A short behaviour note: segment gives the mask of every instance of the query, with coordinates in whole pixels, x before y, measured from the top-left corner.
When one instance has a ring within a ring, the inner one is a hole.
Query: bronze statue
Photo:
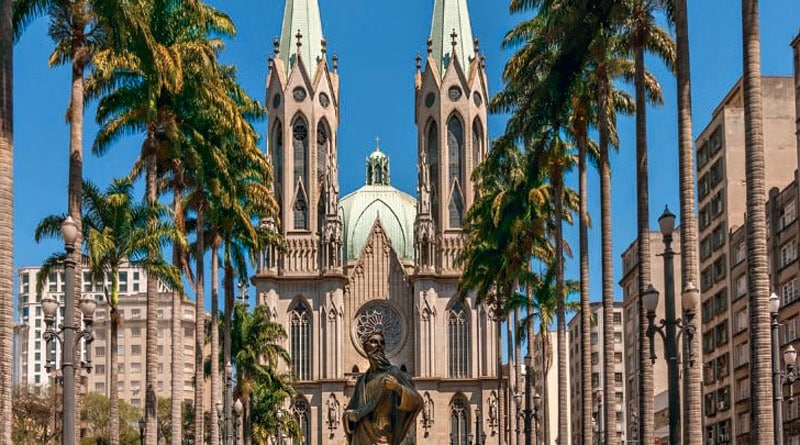
[[[370,363],[368,371],[359,377],[353,394],[344,414],[344,425],[350,445],[374,445],[378,444],[397,445],[403,444],[410,429],[423,406],[423,400],[414,387],[409,375],[390,363],[385,355],[385,340],[382,333],[376,332],[366,338],[362,346]]]

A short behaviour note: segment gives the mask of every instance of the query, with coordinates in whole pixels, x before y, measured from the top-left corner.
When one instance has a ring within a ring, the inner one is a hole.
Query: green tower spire
[[[317,66],[324,56],[323,34],[318,0],[286,0],[279,50],[279,56],[283,61],[288,72],[295,64],[298,54],[302,59],[304,64],[307,68],[310,78],[316,71]]]
[[[463,68],[475,57],[474,43],[467,4],[467,0],[435,0],[430,40],[432,56],[441,74],[449,65],[454,52]]]

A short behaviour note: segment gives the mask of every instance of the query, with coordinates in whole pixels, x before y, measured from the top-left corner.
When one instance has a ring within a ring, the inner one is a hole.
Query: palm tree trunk
[[[515,370],[514,375],[514,391],[517,392],[522,393],[521,388],[521,368],[523,360],[521,353],[521,341],[515,341],[514,356],[515,357],[514,366]],[[514,332],[515,338],[517,338],[520,325],[520,318],[521,310],[518,306],[514,313]],[[518,434],[522,429],[520,423],[520,417],[515,413],[515,422],[514,435],[516,444],[520,442],[520,438]],[[512,415],[509,412],[509,417]],[[530,301],[530,295],[528,299]]]
[[[503,372],[503,355],[502,351],[503,347],[503,317],[501,314],[499,303],[495,315],[497,322],[497,397],[500,399],[497,404],[497,445],[502,445],[505,441],[503,425]]]
[[[110,306],[110,337],[109,342],[110,346],[108,351],[110,359],[109,402],[110,445],[119,445],[120,427],[119,420],[119,411],[118,374],[118,331],[120,322],[120,318],[118,310],[118,267],[112,267],[111,274],[112,281],[111,285]]]
[[[156,276],[148,275],[146,290],[146,341],[145,412],[145,445],[157,445],[157,411],[155,391],[155,384],[157,376],[157,366],[158,356],[157,352],[158,322],[157,316],[158,298],[158,280]],[[146,160],[146,192],[148,204],[154,205],[157,201],[157,162],[155,146],[155,140],[146,142],[151,145]],[[153,228],[157,222],[151,219],[150,223]],[[148,253],[152,256],[156,253]]]
[[[699,284],[698,275],[697,240],[698,235],[697,222],[695,214],[694,164],[692,132],[691,99],[690,65],[688,31],[687,0],[676,0],[674,4],[675,8],[677,89],[678,93],[678,109],[680,220],[681,278],[683,283]],[[702,418],[701,401],[701,366],[691,366],[690,360],[683,360],[683,382],[684,390],[683,431],[684,445],[701,444],[703,436]],[[695,355],[697,363],[703,363],[700,339],[701,328],[694,337],[691,348]],[[684,356],[687,356],[687,343],[684,339]]]
[[[591,312],[589,282],[589,267],[588,228],[589,224],[588,207],[587,156],[588,137],[586,130],[586,122],[584,118],[580,123],[581,131],[575,133],[578,135],[577,143],[579,150],[579,233],[580,279],[581,329],[581,393],[582,415],[580,421],[581,433],[578,437],[588,442],[592,436],[592,396],[591,377],[592,373],[591,366]]]
[[[646,334],[648,323],[641,296],[651,282],[650,257],[650,246],[649,209],[647,136],[644,46],[642,41],[638,41],[634,51],[636,111],[636,160],[638,237],[637,244],[639,262],[638,267],[639,296],[636,300],[639,317],[638,323],[639,373],[637,380],[639,409],[638,408],[640,443],[653,443],[654,408],[653,403],[654,396],[652,367],[649,357],[649,338]]]
[[[84,73],[88,58],[88,50],[82,31],[81,24],[75,23],[73,35],[78,35],[73,40],[71,94],[68,112],[70,130],[69,151],[68,196],[68,213],[77,224],[78,232],[78,237],[75,242],[76,248],[73,253],[75,261],[74,294],[74,305],[78,307],[82,292],[82,248],[82,219],[81,210],[83,174],[82,169],[82,146],[84,103]],[[76,389],[75,398],[75,408],[73,412],[79,417],[81,402],[81,391]],[[76,443],[80,443],[80,419],[76,418],[75,438]],[[80,311],[74,311],[75,317],[73,321],[75,326],[80,326],[81,320]],[[75,366],[75,382],[81,382],[80,366]]]
[[[195,385],[194,392],[195,415],[194,432],[195,444],[202,445],[204,441],[204,353],[205,332],[204,311],[204,255],[205,251],[204,240],[204,216],[205,210],[202,198],[198,204],[197,213],[196,248],[196,314],[195,337],[195,364],[194,375]]]
[[[219,424],[217,416],[222,414],[217,412],[216,405],[219,400],[220,388],[219,335],[218,306],[219,275],[218,277],[219,267],[218,254],[220,242],[217,237],[213,242],[211,256],[211,318],[210,320],[211,330],[211,411],[216,414],[211,416],[210,425],[210,445],[219,445]]]
[[[170,415],[171,423],[171,445],[180,445],[183,439],[182,424],[182,404],[184,397],[183,381],[184,365],[184,356],[182,320],[182,311],[183,293],[174,289],[172,296],[172,310],[171,329],[172,333],[171,346],[172,355],[171,372],[171,410]],[[176,185],[173,190],[174,210],[174,224],[176,229],[185,235],[185,229],[182,200],[181,185]],[[177,243],[173,243],[173,264],[178,271],[183,270],[182,263],[184,257],[182,247]],[[176,174],[181,175],[179,165]]]
[[[509,401],[513,400],[513,383],[516,379],[515,372],[516,368],[514,364],[516,361],[514,354],[515,348],[514,350],[513,321],[513,314],[509,313],[506,319],[507,350],[509,367],[509,385],[507,385],[507,391],[506,400]],[[511,413],[510,409],[506,411],[509,413],[509,419],[507,427],[509,434],[508,441],[509,445],[516,445],[516,437],[513,430],[510,413]],[[515,293],[519,287],[516,282],[514,288]]]
[[[614,293],[612,247],[611,204],[611,177],[609,153],[609,91],[610,87],[607,70],[604,59],[607,51],[604,46],[599,52],[601,60],[597,64],[598,91],[599,159],[601,201],[602,275],[603,337],[604,371],[604,418],[602,422],[604,434],[604,445],[616,445],[616,394],[614,352],[616,347],[614,336]]]
[[[232,318],[234,299],[234,269],[231,263],[230,252],[225,252],[224,279],[224,300],[223,329],[223,347],[224,361],[226,368],[228,363],[232,363],[231,356],[231,332]],[[225,426],[226,436],[236,434],[233,430],[232,413],[233,398],[232,391],[232,384],[226,385],[224,400]],[[226,245],[225,249],[230,248]]]
[[[118,356],[117,352],[118,344],[119,314],[116,306],[112,304],[110,314],[109,352],[110,358],[109,400],[110,445],[119,445],[120,428],[119,421],[119,407],[118,376]]]
[[[750,363],[751,405],[751,424],[752,444],[769,444],[776,443],[774,439],[771,375],[770,318],[768,306],[769,288],[768,263],[766,239],[765,180],[760,53],[759,0],[742,0],[744,61],[745,141],[747,200],[747,218],[746,222],[748,267],[748,282],[750,317],[750,337],[751,359]]]
[[[542,359],[542,378],[540,383],[541,387],[541,404],[542,408],[541,419],[539,423],[539,431],[535,431],[537,435],[542,438],[543,443],[547,444],[551,443],[550,438],[550,406],[548,377],[552,359],[548,351],[549,339],[548,327],[545,321],[541,318],[540,325],[541,355]]]
[[[13,299],[9,296],[14,295],[13,246],[13,82],[12,11],[12,0],[0,0],[0,248],[4,253],[0,258],[0,295],[5,295],[0,300],[0,443],[12,443],[12,367]]]
[[[563,252],[563,228],[562,224],[563,200],[563,178],[561,165],[556,165],[552,175],[554,195],[555,227],[555,246],[556,290],[557,306],[556,310],[557,330],[558,365],[557,369],[558,381],[558,443],[569,443],[568,432],[569,410],[568,395],[566,319],[564,283]],[[556,154],[556,162],[561,162],[561,155]]]

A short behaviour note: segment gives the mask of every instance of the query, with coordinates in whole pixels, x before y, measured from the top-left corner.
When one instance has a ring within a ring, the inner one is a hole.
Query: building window
[[[796,219],[796,205],[794,200],[790,200],[789,202],[784,205],[780,212],[779,226],[779,230],[783,230]]]
[[[448,121],[447,128],[448,168],[448,183],[450,196],[448,208],[449,218],[449,226],[452,228],[459,228],[463,225],[464,199],[463,187],[465,182],[464,175],[464,130],[460,119],[456,116],[452,116]]]
[[[793,240],[780,247],[780,267],[783,268],[789,264],[797,258],[797,244],[795,240]]]
[[[746,243],[744,242],[740,242],[736,247],[733,254],[734,258],[734,264],[738,264],[742,262],[746,257]]]
[[[132,345],[131,348],[131,354],[134,355],[141,355],[142,351],[142,346],[140,345]]]
[[[429,125],[426,138],[427,146],[427,157],[429,169],[428,174],[431,188],[430,192],[431,214],[435,223],[439,223],[439,196],[440,192],[439,173],[439,145],[437,125],[433,120]]]
[[[451,413],[450,418],[451,420],[450,445],[469,445],[468,439],[470,426],[468,404],[462,397],[458,396],[453,401],[451,407]]]
[[[311,377],[311,363],[312,341],[310,321],[310,312],[307,306],[302,302],[296,302],[292,307],[290,314],[290,331],[291,349],[292,369],[296,377],[300,380],[309,380]]]
[[[737,298],[744,296],[747,292],[747,275],[743,274],[736,279],[735,289]]]
[[[296,399],[293,408],[293,413],[297,421],[302,433],[302,437],[298,441],[296,438],[293,442],[294,445],[307,445],[311,443],[310,436],[311,438],[310,417],[310,408],[308,403],[303,399]]]
[[[750,352],[748,346],[746,342],[735,346],[734,355],[734,362],[735,368],[749,363],[749,356]]]
[[[794,278],[781,285],[781,292],[783,303],[783,305],[787,305],[795,301],[798,297],[798,293],[796,287],[796,278]]]
[[[308,177],[308,128],[306,122],[301,118],[296,120],[293,127],[293,159],[294,163],[293,176],[293,186],[296,187],[295,192],[295,199],[293,207],[294,224],[293,227],[297,230],[308,230],[308,201],[307,197]]]
[[[463,303],[459,301],[455,301],[451,306],[447,314],[448,324],[448,352],[449,374],[450,378],[464,378],[468,376],[469,336],[469,328],[468,315]]]
[[[273,148],[272,156],[274,177],[274,195],[280,199],[283,174],[283,129],[280,121],[275,121],[275,129],[272,134],[272,139],[271,148]]]
[[[141,335],[141,327],[134,327],[130,328],[131,337],[140,337]]]

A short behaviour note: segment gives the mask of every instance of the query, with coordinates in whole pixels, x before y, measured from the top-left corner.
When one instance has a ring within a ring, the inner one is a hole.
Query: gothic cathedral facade
[[[361,347],[361,339],[378,329],[386,335],[389,360],[407,369],[426,404],[413,430],[417,443],[471,444],[474,436],[496,437],[502,429],[502,393],[498,386],[500,344],[497,324],[489,307],[476,304],[474,296],[462,301],[456,297],[460,270],[457,258],[463,248],[463,219],[475,196],[470,172],[487,154],[487,86],[484,60],[472,35],[466,0],[435,0],[431,33],[427,40],[427,58],[418,56],[414,89],[418,148],[418,186],[416,199],[391,186],[389,160],[379,147],[366,159],[366,185],[345,196],[339,197],[337,129],[340,121],[338,58],[328,56],[317,0],[286,0],[281,39],[275,39],[266,88],[268,154],[274,167],[274,191],[279,204],[280,222],[272,225],[285,239],[285,249],[264,252],[254,278],[258,300],[286,330],[291,370],[297,379],[298,394],[291,407],[305,434],[303,445],[345,444],[342,414],[359,373],[369,368]]]

